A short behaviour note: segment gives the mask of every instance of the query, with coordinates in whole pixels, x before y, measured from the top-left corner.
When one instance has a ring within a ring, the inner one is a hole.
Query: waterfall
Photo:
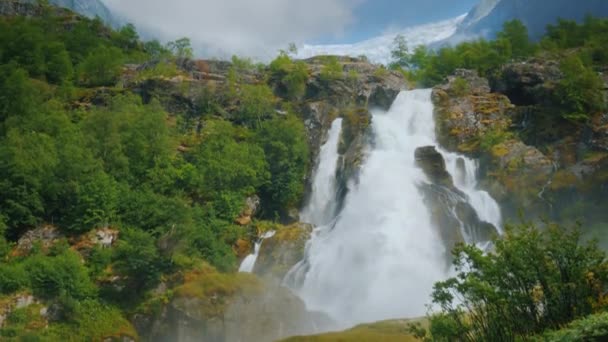
[[[313,176],[311,196],[306,207],[302,211],[300,215],[301,221],[318,226],[324,225],[334,218],[337,205],[336,194],[336,171],[338,166],[339,156],[338,150],[342,126],[342,118],[337,118],[332,124],[328,134],[328,140],[323,145],[320,150],[318,165]]]
[[[331,223],[317,228],[307,246],[305,259],[293,268],[284,281],[303,299],[310,310],[325,312],[338,322],[341,328],[360,323],[395,318],[424,316],[434,283],[447,277],[445,248],[431,219],[430,210],[426,207],[418,185],[428,181],[422,170],[416,167],[414,155],[417,147],[437,144],[430,89],[401,92],[388,112],[374,112],[372,123],[372,144],[368,147],[366,160],[362,166],[358,183],[350,185],[342,210],[334,219],[322,220]],[[495,201],[486,193],[476,189],[477,164],[473,161],[438,149],[444,156],[448,170],[455,178],[455,185],[469,197],[470,204],[481,219],[500,225],[500,211]],[[311,207],[308,215],[315,216],[314,210],[323,210],[322,206]]]
[[[254,248],[254,252],[246,257],[242,262],[239,268],[238,272],[245,273],[252,273],[259,254],[260,249],[263,241],[274,236],[276,231],[269,231],[264,233],[260,239],[255,243]]]

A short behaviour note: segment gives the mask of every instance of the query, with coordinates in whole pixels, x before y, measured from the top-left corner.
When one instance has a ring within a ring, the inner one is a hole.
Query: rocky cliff
[[[599,210],[607,189],[606,166],[608,159],[605,130],[605,114],[599,113],[588,122],[583,124],[565,120],[554,113],[555,85],[562,77],[556,61],[535,59],[524,62],[507,64],[489,81],[470,71],[459,70],[443,84],[434,89],[433,97],[436,107],[435,115],[438,136],[442,145],[450,150],[460,152],[480,159],[484,186],[502,205],[507,217],[515,221],[521,212],[527,217],[544,217],[569,221],[581,219],[590,226],[598,222],[605,222],[606,218]]]

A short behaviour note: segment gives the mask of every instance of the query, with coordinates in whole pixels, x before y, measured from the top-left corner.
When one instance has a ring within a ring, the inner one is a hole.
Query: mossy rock
[[[278,226],[277,230],[274,236],[263,241],[260,250],[254,269],[254,273],[262,277],[268,277],[277,280],[281,280],[291,268],[304,258],[305,248],[307,242],[310,238],[313,228],[311,224],[297,223],[289,226]]]
[[[196,269],[189,272],[184,275],[184,284],[174,289],[174,299],[172,303],[173,306],[187,313],[189,317],[194,317],[202,320],[217,317],[221,317],[224,313],[226,308],[230,303],[234,295],[238,293],[261,293],[263,285],[254,275],[245,273],[221,273],[211,266],[204,263]]]

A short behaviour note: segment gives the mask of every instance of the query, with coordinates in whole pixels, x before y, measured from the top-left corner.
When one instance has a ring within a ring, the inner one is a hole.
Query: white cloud
[[[276,55],[277,49],[285,46],[290,42],[298,43],[324,36],[339,36],[347,26],[354,23],[353,9],[363,0],[175,0],[171,1],[161,0],[102,0],[106,5],[117,13],[136,25],[139,29],[152,34],[166,41],[186,36],[192,39],[194,45],[201,48],[201,54],[208,56],[224,56],[232,54],[246,55],[267,59]]]

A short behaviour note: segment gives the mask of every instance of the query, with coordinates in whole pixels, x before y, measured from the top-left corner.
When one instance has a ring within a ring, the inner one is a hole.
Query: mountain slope
[[[68,8],[89,18],[99,17],[102,21],[111,26],[119,26],[119,21],[103,3],[99,0],[50,0],[51,3],[58,6]]]
[[[476,7],[462,24],[455,36],[462,38],[476,36],[491,38],[501,29],[504,22],[510,20],[519,19],[528,27],[531,37],[537,39],[543,35],[547,25],[555,23],[560,18],[582,21],[588,13],[599,17],[608,16],[608,1],[602,0],[582,0],[578,1],[568,0],[554,0],[550,1],[542,0],[485,0]],[[487,11],[488,7],[492,10]]]

